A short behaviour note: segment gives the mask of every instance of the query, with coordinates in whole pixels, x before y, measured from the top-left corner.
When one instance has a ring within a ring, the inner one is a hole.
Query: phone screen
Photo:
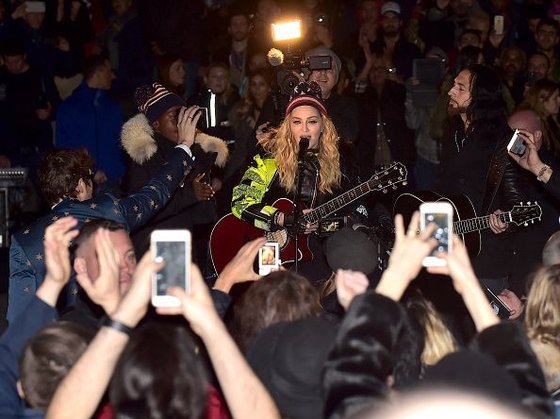
[[[156,273],[157,291],[157,296],[166,296],[168,287],[177,286],[183,288],[187,288],[188,283],[186,280],[186,250],[187,243],[183,241],[160,241],[155,243],[156,257],[161,257],[165,263],[164,267],[160,271]]]
[[[198,121],[197,122],[197,128],[202,129],[206,129],[210,127],[209,118],[209,112],[208,108],[204,107],[202,107],[197,111],[200,113],[200,117]]]
[[[277,243],[267,243],[259,249],[259,275],[266,275],[273,271],[278,270],[280,262],[279,259],[279,247]]]
[[[436,247],[432,252],[431,256],[436,256],[439,252],[443,252],[448,253],[449,249],[449,218],[447,213],[432,213],[424,213],[425,221],[424,225],[427,226],[431,223],[433,223],[437,226],[435,230],[431,236],[436,239],[438,243]]]

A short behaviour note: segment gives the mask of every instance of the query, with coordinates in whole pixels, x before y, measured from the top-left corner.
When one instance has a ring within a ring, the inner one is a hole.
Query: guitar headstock
[[[514,206],[510,212],[510,222],[512,222],[518,226],[525,225],[523,226],[528,226],[530,222],[533,223],[537,220],[540,221],[542,216],[542,210],[536,201],[534,203],[528,202],[525,205],[522,201],[520,204]]]
[[[388,188],[397,189],[397,185],[400,184],[406,185],[408,172],[404,164],[399,162],[397,162],[383,168],[372,175],[369,180],[368,183],[372,191],[382,191],[387,194]]]

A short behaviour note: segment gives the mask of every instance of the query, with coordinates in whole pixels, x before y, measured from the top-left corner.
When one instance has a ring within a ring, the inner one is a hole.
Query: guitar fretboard
[[[454,232],[457,234],[463,234],[475,231],[478,231],[486,229],[490,227],[489,218],[490,220],[490,215],[483,216],[464,220],[457,221],[453,223]],[[511,212],[504,212],[497,215],[499,220],[503,222],[511,222]]]

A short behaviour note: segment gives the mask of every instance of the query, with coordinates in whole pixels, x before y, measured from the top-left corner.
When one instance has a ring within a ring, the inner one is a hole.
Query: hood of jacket
[[[157,144],[154,138],[154,132],[145,115],[140,113],[128,120],[123,126],[121,132],[121,143],[123,148],[134,162],[138,164],[142,164],[151,158],[157,150]],[[198,144],[206,152],[213,152],[217,153],[215,165],[219,167],[224,167],[227,161],[229,153],[226,143],[222,140],[216,137],[206,134],[197,129],[194,142]]]

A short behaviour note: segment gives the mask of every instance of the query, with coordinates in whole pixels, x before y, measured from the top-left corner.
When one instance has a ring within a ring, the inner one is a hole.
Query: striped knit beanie
[[[323,115],[328,115],[326,108],[322,99],[322,94],[320,86],[316,82],[312,81],[311,83],[301,82],[295,88],[290,98],[290,100],[287,106],[285,115],[288,116],[293,109],[299,106],[312,106],[319,110]]]
[[[158,119],[161,115],[173,106],[185,106],[184,101],[177,95],[168,90],[159,83],[156,82],[150,85],[144,85],[136,89],[135,94],[135,98],[138,110],[144,114],[150,123],[152,123]]]

